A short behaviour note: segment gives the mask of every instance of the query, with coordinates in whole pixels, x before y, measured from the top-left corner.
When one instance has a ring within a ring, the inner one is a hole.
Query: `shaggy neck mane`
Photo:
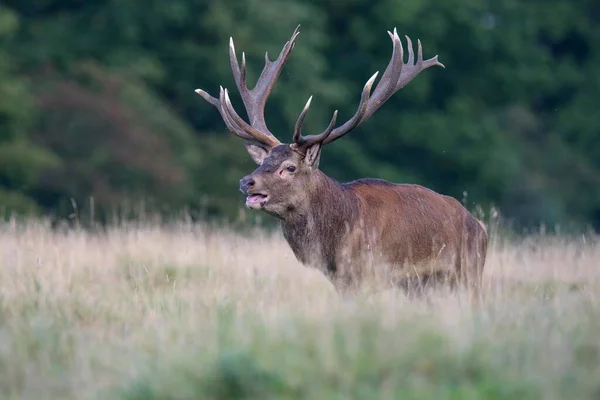
[[[307,188],[308,202],[282,220],[283,234],[295,254],[301,262],[318,265],[319,269],[326,269],[328,273],[335,273],[335,252],[347,229],[352,228],[358,218],[359,208],[356,196],[339,183],[317,170]]]

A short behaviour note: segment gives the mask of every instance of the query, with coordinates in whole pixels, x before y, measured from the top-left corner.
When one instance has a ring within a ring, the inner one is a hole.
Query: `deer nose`
[[[244,177],[245,178],[240,179],[240,189],[242,192],[246,192],[255,185],[255,181],[252,177],[248,176]]]

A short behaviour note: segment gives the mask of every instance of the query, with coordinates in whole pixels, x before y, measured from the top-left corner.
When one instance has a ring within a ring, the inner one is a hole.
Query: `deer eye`
[[[295,166],[289,166],[285,169],[291,173],[295,172],[296,168]]]

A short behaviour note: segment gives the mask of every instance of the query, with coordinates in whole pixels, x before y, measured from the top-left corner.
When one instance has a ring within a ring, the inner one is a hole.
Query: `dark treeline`
[[[248,80],[251,88],[263,66],[265,50],[274,58],[299,23],[301,35],[267,105],[267,123],[282,141],[290,141],[294,123],[309,95],[315,95],[304,131],[321,132],[336,108],[341,122],[353,115],[364,83],[375,71],[383,72],[391,54],[391,42],[386,31],[397,27],[399,35],[422,40],[425,58],[437,55],[446,68],[428,69],[396,95],[365,124],[324,150],[320,167],[334,179],[350,180],[365,176],[422,184],[466,201],[471,210],[478,204],[486,211],[492,205],[521,225],[550,223],[600,226],[600,3],[594,0],[412,0],[362,0],[309,2],[297,0],[168,0],[4,0],[0,6],[0,205],[3,211],[67,216],[76,204],[87,208],[92,197],[97,215],[127,204],[140,204],[166,212],[185,208],[198,213],[237,218],[244,199],[237,189],[238,179],[255,168],[240,140],[226,131],[217,111],[193,92],[200,87],[217,96],[220,83],[231,90],[235,107],[243,111],[229,66],[228,41],[233,36],[239,57],[244,50],[249,65]]]

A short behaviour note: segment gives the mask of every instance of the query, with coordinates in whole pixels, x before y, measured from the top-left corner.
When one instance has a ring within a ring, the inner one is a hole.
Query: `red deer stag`
[[[484,224],[479,221],[455,199],[414,184],[397,184],[377,179],[360,179],[347,183],[339,183],[318,169],[321,147],[337,140],[365,121],[395,93],[409,83],[422,71],[433,66],[445,67],[434,57],[424,61],[420,40],[416,59],[410,38],[406,37],[408,45],[408,61],[404,63],[404,51],[397,32],[388,32],[393,42],[393,51],[389,63],[373,93],[371,89],[378,73],[374,74],[365,84],[356,114],[344,124],[336,127],[337,109],[326,129],[320,134],[304,136],[301,130],[312,96],[300,114],[295,125],[292,144],[282,144],[267,127],[264,115],[265,103],[298,37],[298,26],[274,62],[266,53],[264,68],[253,90],[249,90],[246,84],[246,63],[244,52],[239,66],[232,38],[229,47],[231,69],[249,119],[249,124],[233,109],[227,89],[221,87],[218,100],[199,88],[197,93],[218,109],[228,130],[245,140],[245,147],[258,166],[255,171],[240,180],[240,190],[247,195],[246,206],[253,210],[261,210],[280,219],[284,236],[299,262],[321,269],[339,291],[355,288],[364,280],[368,271],[393,271],[387,281],[403,287],[409,281],[421,288],[426,281],[440,282],[440,278],[454,287],[456,283],[466,283],[475,295],[480,285],[487,249],[487,234]]]

